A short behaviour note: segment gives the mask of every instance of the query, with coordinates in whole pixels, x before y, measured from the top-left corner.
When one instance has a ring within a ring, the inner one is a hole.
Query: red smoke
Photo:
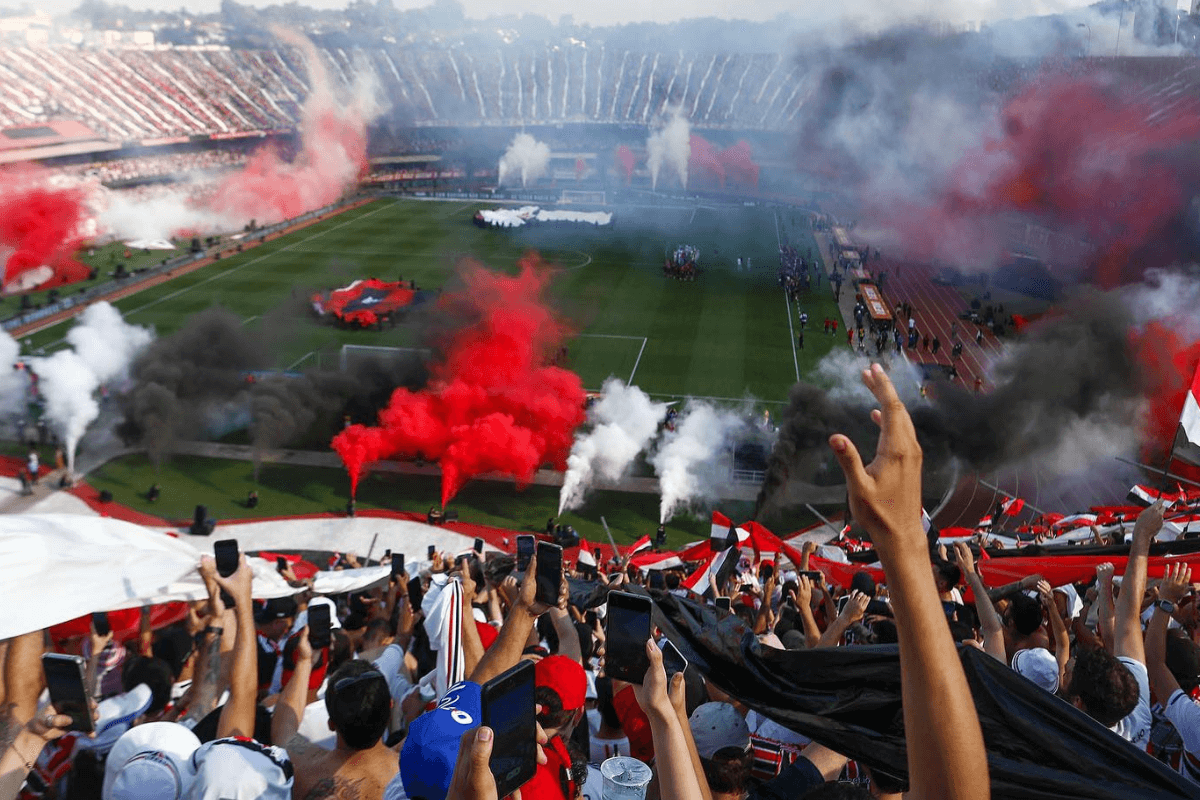
[[[1141,334],[1136,335],[1132,342],[1138,363],[1142,366],[1147,385],[1145,394],[1148,404],[1145,421],[1146,459],[1156,465],[1164,463],[1175,437],[1187,392],[1200,359],[1200,341],[1194,341],[1179,334],[1180,325],[1170,320],[1157,320],[1149,323]]]
[[[757,188],[759,179],[760,167],[753,159],[750,145],[744,140],[739,140],[736,144],[721,151],[718,156],[727,178],[732,181],[749,187]]]
[[[615,157],[616,166],[620,169],[624,177],[626,185],[631,182],[636,159],[631,149],[625,145],[621,145],[616,148]]]
[[[63,283],[84,279],[89,268],[72,258],[83,241],[82,226],[89,216],[82,190],[49,188],[45,171],[31,168],[0,171],[0,252],[9,249],[13,250],[4,267],[3,282],[7,286],[23,273],[46,265],[54,273],[44,282]]]
[[[693,134],[690,138],[690,153],[688,169],[689,183],[710,184],[714,183],[724,189],[726,176],[724,166],[715,147],[705,139]]]
[[[892,225],[909,254],[926,260],[938,256],[959,263],[991,263],[1011,245],[1002,228],[1017,215],[1071,234],[1077,244],[1085,236],[1099,254],[1091,259],[1091,279],[1106,288],[1140,276],[1141,265],[1130,264],[1131,255],[1157,238],[1185,206],[1187,198],[1179,179],[1179,167],[1169,162],[1171,151],[1191,143],[1200,133],[1200,118],[1194,102],[1180,102],[1168,107],[1150,102],[1123,85],[1088,78],[1048,77],[1036,82],[1006,104],[1001,115],[1002,136],[967,153],[950,176],[950,185],[934,207],[904,209],[904,219]],[[1062,252],[1042,254],[1052,263],[1064,260]],[[891,217],[897,212],[894,206],[879,209]]]
[[[511,476],[520,484],[527,484],[542,464],[564,468],[575,428],[584,421],[584,392],[578,375],[546,363],[569,333],[542,300],[552,272],[533,255],[522,258],[518,276],[497,275],[474,263],[462,269],[463,288],[443,295],[438,304],[443,311],[469,319],[469,324],[454,331],[444,344],[444,359],[432,367],[430,385],[417,392],[397,388],[375,427],[352,425],[333,438],[332,445],[347,466],[354,489],[369,462],[390,457],[409,458],[420,457],[441,464],[443,506],[473,477],[493,471]]]

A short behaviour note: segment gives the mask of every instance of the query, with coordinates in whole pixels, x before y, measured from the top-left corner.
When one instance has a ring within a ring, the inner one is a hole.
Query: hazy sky
[[[878,23],[882,13],[891,21],[899,18],[920,17],[958,22],[992,20],[1058,12],[1088,6],[1093,0],[900,0],[882,3],[877,0],[844,0],[832,4],[822,0],[750,0],[746,2],[718,0],[610,0],[570,3],[559,0],[462,0],[468,16],[482,18],[501,13],[535,13],[557,20],[563,13],[572,13],[577,21],[598,25],[635,21],[674,21],[682,18],[712,16],[741,19],[768,20],[781,13],[791,13],[801,17],[809,15],[825,20],[836,17],[860,24]],[[210,11],[218,9],[220,0],[116,0],[135,8],[173,9],[184,6],[197,11]],[[78,0],[27,0],[26,5],[58,12],[78,6]],[[320,8],[344,8],[347,0],[301,0],[304,4]],[[430,0],[392,0],[396,7],[406,9],[427,6]],[[0,8],[22,6],[21,0],[0,0]],[[255,6],[271,5],[273,0],[241,0]]]

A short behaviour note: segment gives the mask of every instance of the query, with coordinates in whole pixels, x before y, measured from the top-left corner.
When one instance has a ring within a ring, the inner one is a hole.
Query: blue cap
[[[400,776],[407,796],[433,800],[445,800],[450,787],[463,735],[481,725],[481,688],[478,684],[464,681],[451,686],[433,711],[426,712],[412,722],[400,756]]]

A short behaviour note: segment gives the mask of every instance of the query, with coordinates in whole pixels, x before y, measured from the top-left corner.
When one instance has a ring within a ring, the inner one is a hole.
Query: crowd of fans
[[[847,478],[852,516],[868,533],[887,580],[878,585],[863,571],[842,587],[806,572],[815,546],[805,546],[800,562],[777,570],[775,557],[743,558],[728,579],[688,588],[683,567],[648,574],[630,565],[630,554],[596,566],[581,559],[561,576],[556,606],[542,599],[535,554],[521,574],[512,555],[485,558],[437,554],[373,589],[331,598],[316,597],[284,562],[278,568],[298,592],[294,598],[255,602],[245,556],[235,573],[223,578],[207,556],[198,567],[209,593],[180,623],[153,631],[146,614],[139,635],[124,643],[100,631],[61,646],[87,659],[87,683],[96,700],[94,738],[66,731],[72,721],[48,705],[39,660],[47,644],[41,630],[0,644],[3,677],[0,800],[13,797],[194,798],[400,798],[493,800],[497,795],[492,749],[501,746],[492,727],[481,725],[481,689],[525,660],[534,662],[536,709],[511,709],[511,714],[537,713],[527,744],[537,766],[520,792],[524,798],[600,798],[600,764],[615,756],[633,757],[653,768],[647,797],[668,800],[828,797],[986,798],[990,790],[983,734],[955,643],[978,647],[1013,669],[1200,783],[1200,710],[1190,696],[1197,688],[1197,609],[1187,568],[1180,565],[1147,592],[1147,550],[1164,521],[1160,504],[1138,517],[1119,594],[1111,565],[1102,565],[1090,586],[1052,587],[1036,575],[1009,586],[988,588],[974,568],[974,551],[964,542],[948,553],[931,547],[921,521],[920,452],[911,420],[882,369],[873,366],[862,378],[878,400],[881,435],[875,460],[865,465],[851,440],[836,434],[829,443]],[[706,675],[694,665],[667,677],[661,631],[644,642],[647,670],[637,683],[618,680],[604,602],[611,590],[645,592],[718,606],[717,615],[735,614],[763,648],[807,650],[895,642],[901,658],[908,779],[873,771],[737,702],[735,675]],[[317,604],[329,606],[334,628],[329,646],[310,644],[308,622]],[[968,606],[957,588],[964,583],[975,597]]]
[[[114,159],[64,167],[55,168],[55,172],[75,177],[96,179],[105,184],[129,182],[144,179],[171,176],[183,178],[195,173],[203,173],[244,165],[249,158],[248,150],[221,148],[188,152]]]

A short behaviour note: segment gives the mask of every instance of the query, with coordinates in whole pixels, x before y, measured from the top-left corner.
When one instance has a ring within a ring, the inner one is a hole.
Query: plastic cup
[[[651,768],[636,758],[617,756],[604,761],[601,766],[602,782],[602,800],[644,800],[652,774]]]

